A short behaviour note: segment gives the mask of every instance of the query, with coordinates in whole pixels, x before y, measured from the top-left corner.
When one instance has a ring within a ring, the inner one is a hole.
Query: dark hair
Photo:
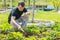
[[[25,5],[25,3],[23,2],[18,2],[18,7],[20,4],[23,8]]]

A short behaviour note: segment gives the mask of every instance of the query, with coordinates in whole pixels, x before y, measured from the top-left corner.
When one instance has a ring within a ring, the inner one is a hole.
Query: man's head
[[[19,11],[23,11],[25,4],[24,2],[20,2],[19,1],[18,6]]]

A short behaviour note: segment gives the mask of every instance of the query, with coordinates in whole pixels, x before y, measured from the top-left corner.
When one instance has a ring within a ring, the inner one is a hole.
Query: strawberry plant
[[[49,36],[46,37],[38,38],[38,40],[51,40],[53,39]]]
[[[18,32],[12,32],[8,34],[7,37],[8,37],[7,40],[24,40],[24,37],[22,33]]]
[[[34,36],[28,36],[30,37],[23,39],[26,40],[36,40],[36,37]]]
[[[0,34],[0,40],[7,40],[7,36],[3,34]]]
[[[45,31],[47,32],[42,32],[43,37],[44,36],[46,36],[50,35],[50,32],[49,32]]]
[[[40,34],[40,28],[36,26],[32,25],[30,26],[23,27],[24,30],[28,33],[30,33],[38,35]]]
[[[8,33],[11,31],[12,31],[12,27],[7,23],[0,25],[0,33],[5,33],[3,34]]]
[[[56,33],[56,37],[59,37],[60,39],[60,32],[57,31]]]

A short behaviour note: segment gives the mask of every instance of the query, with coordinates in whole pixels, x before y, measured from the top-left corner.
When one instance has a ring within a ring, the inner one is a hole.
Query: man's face
[[[19,11],[23,11],[24,7],[23,8],[20,4],[18,7]]]

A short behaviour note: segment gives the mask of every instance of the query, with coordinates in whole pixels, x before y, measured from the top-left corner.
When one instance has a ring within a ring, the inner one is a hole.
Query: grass
[[[39,19],[42,20],[40,19],[47,20],[53,20],[59,22],[60,22],[60,13],[51,11],[37,11],[39,12],[35,12],[34,19]],[[32,15],[31,17],[32,13],[30,16],[32,19]]]
[[[36,11],[34,17],[34,19],[37,19],[42,20],[40,19],[45,20],[53,20],[57,22],[60,22],[60,13],[51,11]],[[7,20],[9,13],[8,15],[9,12],[3,14],[2,12],[0,15],[0,22],[1,20],[5,21],[5,18]],[[32,14],[31,12],[30,19],[32,19]],[[2,20],[2,18],[3,18],[3,19]]]
[[[8,20],[8,15],[10,14],[7,13],[0,13],[0,23],[4,23],[8,21],[7,18]]]

